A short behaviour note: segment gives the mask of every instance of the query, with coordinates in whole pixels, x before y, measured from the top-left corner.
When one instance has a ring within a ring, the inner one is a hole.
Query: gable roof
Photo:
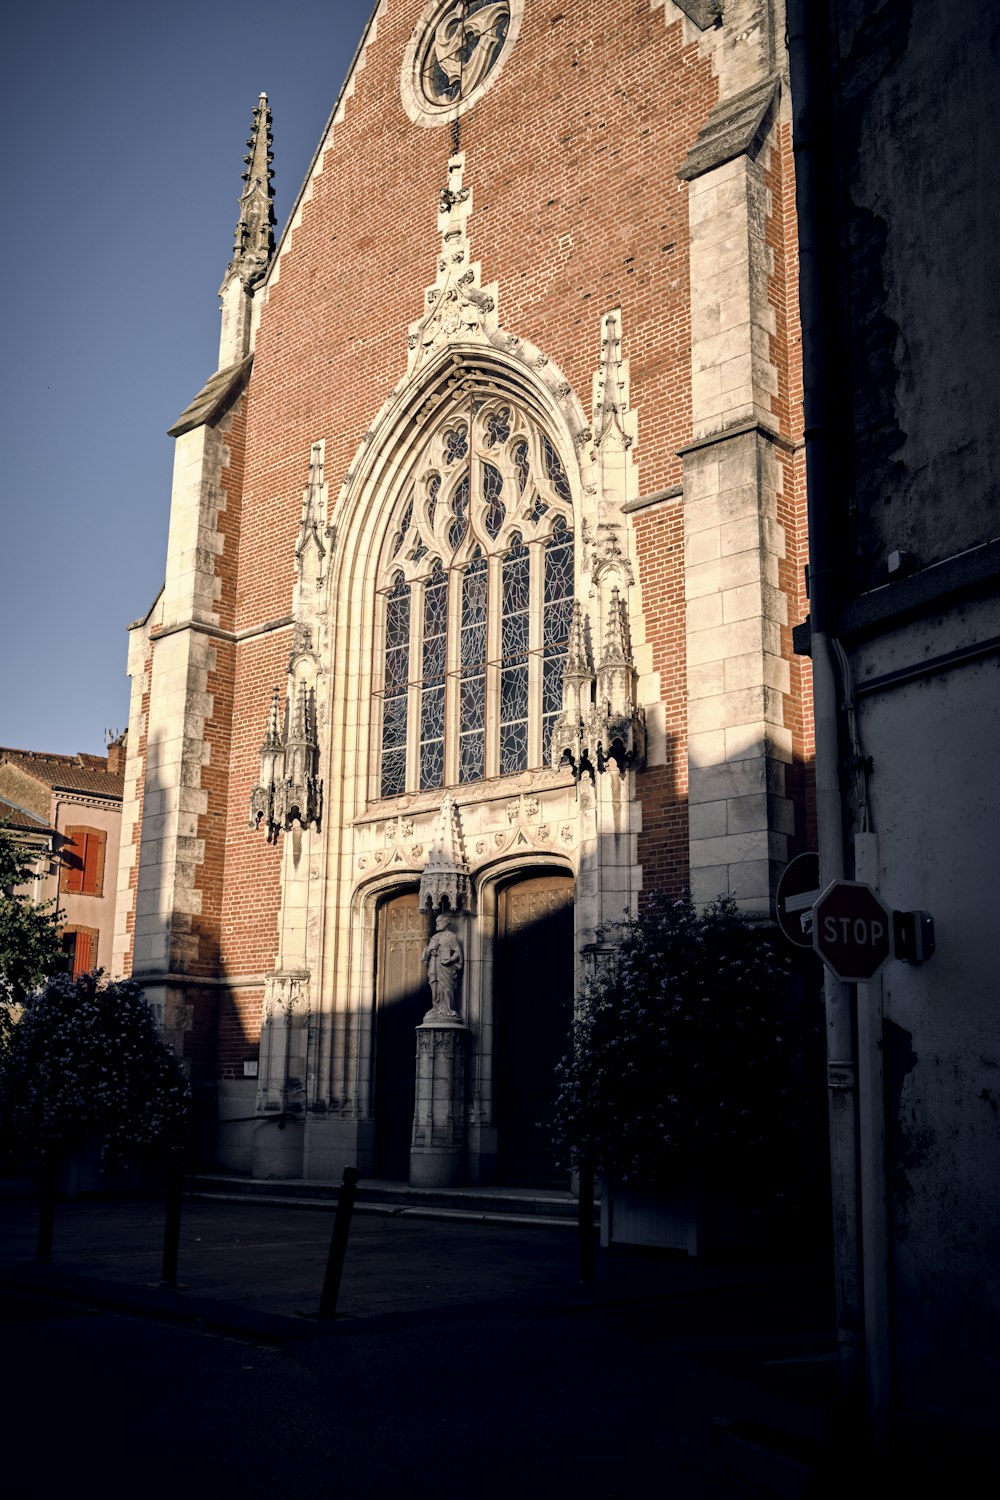
[[[124,771],[114,774],[108,771],[107,757],[83,752],[71,755],[19,750],[0,746],[0,765],[8,764],[30,776],[42,785],[54,791],[68,791],[100,796],[120,801],[123,795]]]

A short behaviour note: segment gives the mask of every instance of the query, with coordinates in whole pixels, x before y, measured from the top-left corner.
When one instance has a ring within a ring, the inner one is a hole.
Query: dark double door
[[[567,1050],[573,1003],[573,881],[568,875],[548,874],[525,878],[500,890],[494,959],[495,1081],[494,1116],[498,1132],[500,1177],[505,1183],[544,1184],[566,1180],[555,1168],[545,1120],[555,1092],[555,1068]],[[389,899],[380,907],[377,986],[375,1091],[376,1173],[389,1179],[407,1180],[414,1104],[415,1032],[431,1002],[421,957],[430,931],[414,890]],[[465,990],[462,1005],[463,1016],[469,1015]]]
[[[539,1185],[565,1183],[567,1173],[556,1172],[546,1119],[555,1094],[555,1068],[567,1051],[573,1006],[573,881],[567,876],[552,874],[526,878],[503,889],[500,895],[495,972],[495,1010],[497,1034],[496,1102],[500,1177],[503,1182]]]

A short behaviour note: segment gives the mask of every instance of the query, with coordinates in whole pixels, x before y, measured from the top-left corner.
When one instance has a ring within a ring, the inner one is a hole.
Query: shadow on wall
[[[464,1117],[470,1175],[473,1181],[565,1185],[553,1161],[545,1119],[556,1088],[555,1067],[567,1050],[572,1013],[574,964],[572,914],[548,913],[521,921],[513,912],[520,893],[540,871],[521,867],[500,890],[494,929],[482,936],[494,953],[481,1007],[469,1007],[470,972],[466,971],[462,992],[462,1018],[470,1024],[463,1093],[457,1112]],[[420,911],[416,884],[387,893],[377,912],[375,1003],[369,1018],[353,1021],[368,1029],[366,1036],[352,1038],[361,1057],[362,1091],[368,1085],[370,1102],[360,1105],[372,1145],[372,1170],[380,1177],[404,1181],[409,1178],[414,1115],[416,1032],[431,1004],[422,955],[433,929],[430,917]],[[809,1126],[786,1145],[789,1173],[821,1217],[828,1200],[825,1080],[822,1065],[821,967],[810,952],[792,952],[776,932],[776,941],[791,959],[788,1005],[815,1008],[818,1055],[800,1060],[794,1086],[812,1101],[805,1113]],[[808,830],[813,820],[811,764],[799,762],[785,768],[785,795],[795,802],[796,825],[805,831],[788,838],[789,858],[811,844]],[[219,993],[218,1028],[253,1052],[255,1039],[245,1034],[238,1008],[224,986]],[[358,1103],[352,1088],[337,1099],[335,1087],[325,1102],[324,1116],[355,1119]],[[285,1093],[283,1107],[304,1120],[307,1105],[301,1085]],[[235,1125],[220,1125],[217,1159],[237,1167],[236,1155],[224,1145]],[[237,1096],[239,1079],[220,1083],[220,1098]],[[612,871],[620,861],[620,850],[610,846],[604,867]],[[669,816],[687,812],[684,800],[674,797]],[[549,877],[569,879],[553,865]]]

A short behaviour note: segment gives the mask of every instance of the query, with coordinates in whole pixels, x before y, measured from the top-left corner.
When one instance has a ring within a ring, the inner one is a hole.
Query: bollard
[[[592,1162],[581,1160],[578,1166],[578,1222],[579,1244],[579,1278],[582,1284],[592,1281],[594,1273],[594,1228],[593,1224],[595,1177],[594,1168]]]
[[[183,1164],[179,1157],[170,1163],[167,1190],[162,1263],[160,1288],[175,1289],[177,1285],[177,1277],[180,1225],[183,1190]]]
[[[358,1179],[360,1174],[357,1168],[347,1166],[343,1172],[343,1183],[339,1196],[319,1308],[319,1318],[333,1318],[335,1315]]]
[[[45,1264],[51,1264],[58,1171],[58,1166],[54,1163],[45,1167],[42,1185],[36,1253],[36,1259]]]

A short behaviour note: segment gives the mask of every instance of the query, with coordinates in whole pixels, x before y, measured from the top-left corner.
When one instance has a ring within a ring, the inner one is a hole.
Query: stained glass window
[[[383,798],[475,781],[487,776],[518,774],[547,761],[552,725],[560,710],[574,587],[571,483],[554,443],[519,404],[482,392],[429,427],[414,468],[415,480],[400,493],[387,527],[381,579],[385,643],[379,711],[379,789]]]

